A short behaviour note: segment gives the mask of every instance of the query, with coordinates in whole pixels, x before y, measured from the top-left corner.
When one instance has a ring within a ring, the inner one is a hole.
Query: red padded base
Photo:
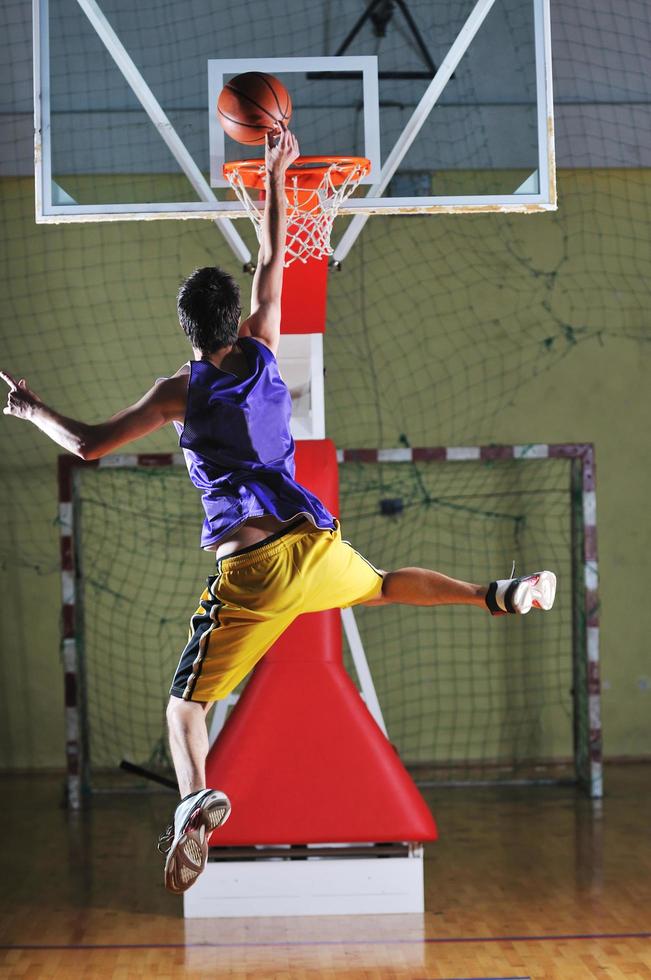
[[[273,659],[265,658],[258,667],[208,757],[207,784],[225,790],[234,805],[229,822],[212,836],[214,845],[279,844],[328,842],[417,841],[436,839],[436,828],[430,812],[395,751],[375,723],[342,665],[339,612],[332,611],[300,617],[276,644]],[[318,646],[327,659],[314,659],[314,649]]]
[[[259,663],[207,759],[207,785],[225,790],[234,806],[228,823],[214,833],[215,846],[278,844],[419,841],[436,839],[436,826],[428,808],[392,747],[371,716],[343,666],[341,621],[339,609],[299,617]],[[337,466],[334,445],[326,440],[297,443],[297,479],[318,495],[337,514]]]

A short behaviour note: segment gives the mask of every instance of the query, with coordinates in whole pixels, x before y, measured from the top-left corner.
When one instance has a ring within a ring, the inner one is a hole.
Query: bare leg
[[[373,605],[392,603],[426,606],[459,604],[477,606],[486,609],[486,601],[487,587],[454,579],[436,571],[414,567],[408,567],[385,573],[381,596],[368,604]]]
[[[175,697],[171,697],[166,711],[168,726],[170,747],[180,792],[182,798],[198,790],[205,789],[205,762],[209,746],[205,716],[212,703],[192,702]]]
[[[210,837],[213,831],[228,819],[231,807],[227,796],[219,790],[207,789],[205,785],[205,762],[208,750],[208,737],[205,719],[210,703],[191,702],[172,696],[168,702],[167,715],[170,745],[182,801],[176,806],[171,824],[159,837],[159,850],[166,855],[164,872],[165,886],[176,895],[186,891],[206,867]]]

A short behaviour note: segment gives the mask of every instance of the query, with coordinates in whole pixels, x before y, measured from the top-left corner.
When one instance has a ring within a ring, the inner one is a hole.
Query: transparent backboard
[[[246,214],[220,176],[221,161],[263,154],[225,138],[216,121],[216,102],[222,82],[249,64],[277,74],[291,92],[294,108],[292,124],[304,155],[335,154],[370,157],[371,174],[342,209],[343,213],[499,210],[543,210],[555,207],[550,38],[548,0],[307,0],[242,0],[230,5],[201,0],[185,5],[169,0],[34,0],[37,221],[87,221],[160,218],[239,218]]]

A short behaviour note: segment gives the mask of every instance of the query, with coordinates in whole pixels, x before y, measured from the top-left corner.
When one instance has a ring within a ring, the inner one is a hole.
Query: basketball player
[[[192,483],[201,491],[205,515],[201,540],[202,548],[215,552],[217,565],[191,621],[190,637],[173,676],[167,713],[171,751],[182,799],[158,845],[166,852],[165,884],[175,894],[188,889],[206,865],[210,833],[228,818],[231,804],[223,792],[205,786],[205,762],[208,744],[205,716],[214,701],[228,696],[298,614],[358,604],[467,605],[480,607],[494,614],[526,613],[533,607],[550,610],[555,596],[555,577],[550,571],[481,585],[455,580],[435,571],[412,567],[386,572],[374,567],[342,539],[338,522],[312,493],[294,481],[294,446],[290,431],[291,397],[279,373],[276,357],[281,327],[281,293],[286,226],[284,174],[299,152],[296,136],[284,129],[275,145],[266,145],[266,201],[257,268],[253,279],[250,315],[241,323],[239,289],[232,277],[217,268],[199,268],[182,284],[178,296],[178,316],[193,349],[193,360],[181,366],[171,378],[159,379],[139,401],[100,424],[88,424],[64,417],[48,406],[22,381],[1,373],[10,390],[5,413],[30,421],[60,446],[85,460],[96,459],[171,422],[177,427]]]

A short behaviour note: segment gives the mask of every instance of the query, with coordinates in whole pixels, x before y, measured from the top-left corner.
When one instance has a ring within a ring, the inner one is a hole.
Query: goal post
[[[559,595],[553,613],[497,620],[460,607],[430,609],[396,606],[356,609],[357,622],[390,738],[418,781],[442,784],[491,781],[531,783],[573,779],[593,798],[603,794],[599,687],[599,620],[594,451],[591,444],[536,445],[339,450],[341,513],[344,536],[373,561],[387,568],[419,563],[470,580],[508,576],[512,558],[524,574],[548,566],[559,572]],[[121,758],[156,769],[168,763],[163,715],[168,686],[203,579],[212,572],[211,557],[195,546],[201,503],[187,479],[182,454],[112,455],[87,464],[67,455],[59,457],[59,513],[62,577],[62,647],[65,678],[67,777],[69,805],[80,807],[85,791],[104,788],[115,777]]]
[[[413,611],[412,606],[360,611],[360,624],[389,733],[418,781],[452,785],[469,782],[538,783],[575,780],[592,798],[602,796],[602,738],[600,704],[598,572],[594,446],[581,443],[340,450],[342,510],[349,536],[354,529],[356,548],[380,550],[377,560],[434,567],[453,576],[483,582],[482,576],[509,577],[512,559],[523,574],[551,567],[560,576],[556,604],[552,613],[492,621],[456,607]],[[392,669],[391,651],[408,664],[396,679],[383,673]],[[401,711],[395,708],[395,685],[402,686]],[[380,499],[372,515],[369,488]],[[409,653],[423,646],[426,657]]]

